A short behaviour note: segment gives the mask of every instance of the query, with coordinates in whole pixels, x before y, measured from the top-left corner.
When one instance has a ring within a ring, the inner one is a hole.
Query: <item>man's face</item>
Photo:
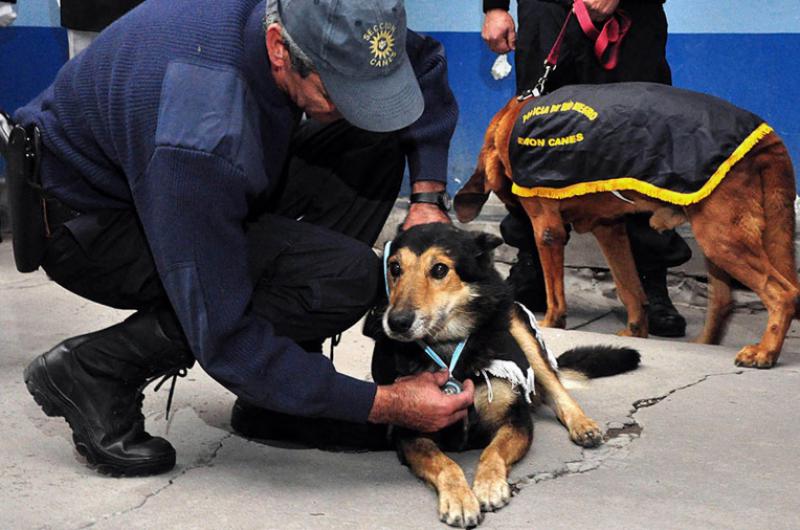
[[[294,70],[290,70],[287,81],[288,94],[297,106],[303,109],[307,116],[322,123],[329,123],[342,118],[338,110],[329,97],[320,77],[317,73],[312,73],[304,78]]]

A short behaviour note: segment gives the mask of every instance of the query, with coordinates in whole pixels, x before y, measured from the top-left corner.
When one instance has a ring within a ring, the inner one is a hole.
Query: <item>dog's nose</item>
[[[390,313],[388,319],[389,328],[396,333],[403,333],[408,331],[411,327],[415,319],[415,312],[408,310],[400,311]]]

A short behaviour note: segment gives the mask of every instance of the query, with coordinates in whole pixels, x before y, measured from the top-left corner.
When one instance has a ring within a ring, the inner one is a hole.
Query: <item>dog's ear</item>
[[[489,199],[489,194],[485,189],[485,171],[479,167],[464,186],[457,192],[454,198],[453,204],[458,220],[462,223],[467,223],[475,219],[480,212],[484,204]]]
[[[486,253],[490,252],[498,247],[503,244],[503,240],[499,237],[493,234],[485,232],[478,232],[475,236],[475,241],[482,253]]]

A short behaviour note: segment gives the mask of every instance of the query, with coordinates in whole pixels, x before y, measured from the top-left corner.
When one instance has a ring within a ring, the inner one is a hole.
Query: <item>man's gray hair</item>
[[[281,35],[286,45],[290,58],[292,67],[300,76],[304,78],[316,71],[313,63],[303,50],[299,47],[286,30],[281,20],[278,9],[278,0],[268,0],[266,6],[265,29],[275,22],[281,26]]]

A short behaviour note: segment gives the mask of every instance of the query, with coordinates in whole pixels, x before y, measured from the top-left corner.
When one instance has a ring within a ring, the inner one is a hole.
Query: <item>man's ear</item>
[[[266,31],[266,45],[270,63],[274,68],[288,68],[290,61],[289,54],[281,34],[281,25],[274,23],[269,25]]]

